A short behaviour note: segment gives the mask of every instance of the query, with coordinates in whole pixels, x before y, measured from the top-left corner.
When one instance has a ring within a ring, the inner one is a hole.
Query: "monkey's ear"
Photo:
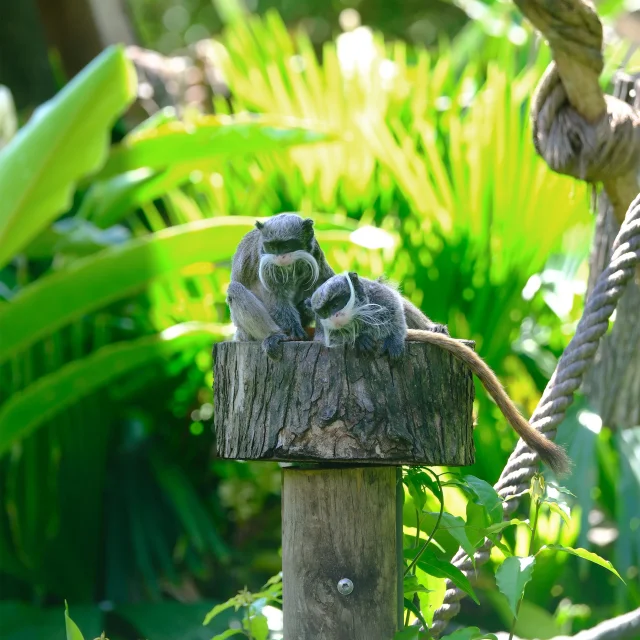
[[[257,221],[255,222],[255,226],[258,230],[262,230],[264,227],[264,223],[260,222],[261,221]]]
[[[357,283],[359,283],[359,277],[357,273],[358,272],[349,272],[349,274],[348,274],[351,281],[354,285]]]
[[[310,231],[312,230],[314,225],[314,221],[312,219],[308,218],[303,220],[302,225],[302,226],[305,231]]]

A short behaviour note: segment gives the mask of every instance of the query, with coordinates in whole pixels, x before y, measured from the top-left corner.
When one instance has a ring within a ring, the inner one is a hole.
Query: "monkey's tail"
[[[568,472],[571,465],[570,460],[563,448],[549,440],[541,433],[532,427],[529,423],[520,413],[489,366],[482,359],[477,353],[463,343],[443,334],[428,331],[409,329],[406,340],[424,342],[437,345],[450,352],[458,359],[465,363],[480,380],[486,390],[496,403],[509,423],[527,445],[537,453],[542,460],[556,473],[560,475]]]

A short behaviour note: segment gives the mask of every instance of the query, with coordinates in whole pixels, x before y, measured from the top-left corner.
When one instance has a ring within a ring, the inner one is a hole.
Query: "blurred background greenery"
[[[215,458],[210,347],[232,331],[224,299],[234,247],[256,217],[296,210],[316,218],[319,238],[333,267],[392,277],[435,321],[447,323],[453,335],[472,339],[527,415],[534,408],[582,311],[593,222],[586,186],[550,172],[533,151],[528,113],[530,97],[550,55],[510,2],[465,0],[393,3],[376,0],[245,0],[115,0],[103,3],[30,0],[0,9],[0,86],[0,166],[0,627],[3,639],[62,638],[61,603],[67,598],[74,618],[88,638],[106,628],[111,640],[147,637],[151,640],[211,638],[214,628],[201,628],[204,611],[244,586],[256,589],[280,569],[280,478],[278,465],[231,462]],[[547,557],[527,593],[519,634],[541,638],[578,630],[640,605],[640,437],[635,430],[616,435],[580,399],[560,433],[577,465],[569,486],[577,496],[570,528],[554,515],[541,525],[542,540],[591,547],[614,563],[628,584],[620,587],[597,567],[579,568],[573,557]],[[494,483],[516,440],[496,409],[478,390],[477,462],[468,472]],[[638,69],[640,61],[623,35],[631,3],[605,0],[596,4],[607,27],[605,84],[617,68]],[[506,628],[509,616],[489,571],[480,573],[481,607],[466,602],[458,619],[492,630]],[[430,579],[425,609],[432,613],[442,596],[443,582]],[[49,108],[10,141],[39,104],[65,87]],[[84,73],[75,75],[108,45],[119,42],[136,46],[107,51]],[[462,494],[450,490],[448,509],[465,514]],[[444,536],[440,541],[452,555],[457,544]],[[139,74],[136,88],[127,55]],[[249,112],[261,118],[225,116]]]

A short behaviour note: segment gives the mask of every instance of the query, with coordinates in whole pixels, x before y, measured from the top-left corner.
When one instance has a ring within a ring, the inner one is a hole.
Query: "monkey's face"
[[[260,231],[262,242],[262,253],[281,257],[300,251],[312,252],[314,236],[313,219],[304,219],[296,214],[284,213],[268,219],[264,222],[256,222],[256,228]]]
[[[320,319],[324,327],[331,331],[339,330],[347,326],[353,321],[356,302],[355,292],[345,276],[339,275],[331,278],[321,287],[316,291],[309,301],[309,306]]]
[[[294,238],[284,239],[263,240],[262,249],[262,254],[273,256],[272,263],[278,266],[283,267],[292,265],[299,254],[298,252],[308,252],[307,246],[301,240]]]

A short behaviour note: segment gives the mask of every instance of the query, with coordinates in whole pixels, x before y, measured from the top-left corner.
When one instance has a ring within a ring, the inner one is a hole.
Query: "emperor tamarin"
[[[303,340],[307,339],[305,328],[313,319],[313,315],[304,305],[305,299],[334,274],[315,238],[313,221],[292,213],[283,213],[261,222],[256,222],[256,228],[248,233],[241,241],[232,260],[231,282],[227,294],[227,300],[236,329],[235,340],[246,341],[261,340],[266,354],[276,360],[279,356],[281,342],[286,339]]]
[[[565,451],[531,426],[514,405],[491,368],[467,345],[450,337],[445,326],[434,323],[393,288],[384,282],[367,280],[352,272],[332,277],[316,290],[307,304],[316,314],[316,324],[323,327],[325,333],[318,336],[329,347],[339,344],[351,344],[363,352],[374,351],[381,346],[383,352],[394,358],[399,358],[405,350],[405,340],[425,342],[437,345],[446,350],[465,363],[480,380],[509,423],[530,448],[557,473],[566,473],[571,465]]]

